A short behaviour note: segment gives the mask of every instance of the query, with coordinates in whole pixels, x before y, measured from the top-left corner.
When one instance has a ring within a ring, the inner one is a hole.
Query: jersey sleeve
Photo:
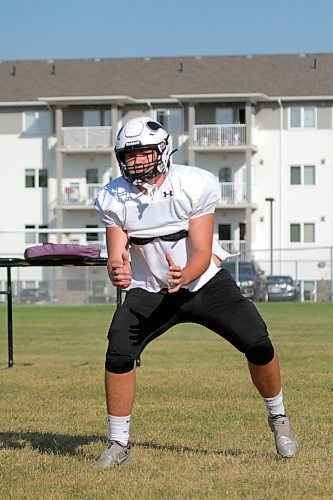
[[[200,188],[199,194],[191,212],[190,218],[195,218],[215,212],[216,205],[220,200],[220,188],[218,180],[213,174],[206,172],[205,179],[200,179]]]
[[[95,208],[97,217],[100,221],[105,227],[118,227],[123,228],[123,225],[117,213],[110,208],[106,209],[104,208],[105,202],[105,193],[100,192],[95,201]]]

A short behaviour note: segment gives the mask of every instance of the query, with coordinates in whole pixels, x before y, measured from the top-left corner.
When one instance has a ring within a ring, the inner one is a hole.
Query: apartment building
[[[221,201],[216,210],[215,236],[227,250],[240,253],[241,258],[256,259],[267,273],[291,275],[301,281],[302,297],[322,300],[331,298],[333,246],[333,54],[297,54],[291,55],[196,57],[35,61],[2,61],[0,65],[0,257],[22,257],[26,246],[46,242],[97,244],[105,255],[105,236],[94,214],[93,201],[100,187],[120,174],[113,152],[116,131],[124,121],[133,116],[150,115],[165,125],[170,132],[173,148],[177,148],[173,162],[195,165],[213,172],[220,181]],[[69,278],[68,297],[80,289],[86,280],[85,269],[71,280],[71,269],[18,269],[15,278],[25,286],[38,286],[60,273]],[[95,287],[104,288],[105,270],[95,270]],[[0,274],[3,287],[5,274]]]

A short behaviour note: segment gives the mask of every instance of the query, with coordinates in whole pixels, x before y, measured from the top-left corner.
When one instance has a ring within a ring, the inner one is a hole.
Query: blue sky
[[[249,0],[151,0],[0,0],[0,60],[123,57],[217,55],[333,52],[333,0],[281,0],[277,1]]]

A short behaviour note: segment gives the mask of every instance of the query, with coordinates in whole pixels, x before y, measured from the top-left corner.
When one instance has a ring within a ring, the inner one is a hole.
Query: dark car
[[[32,288],[25,288],[27,289],[22,289],[16,299],[16,302],[26,304],[30,304],[34,303],[34,304],[50,302],[50,297],[48,291],[44,289]]]
[[[266,278],[263,271],[255,260],[246,261],[235,261],[225,260],[221,267],[229,271],[233,278],[237,283],[243,295],[248,298],[254,301],[267,301]]]
[[[267,277],[267,292],[269,301],[293,301],[299,299],[299,288],[298,284],[291,276],[283,275],[272,275]]]

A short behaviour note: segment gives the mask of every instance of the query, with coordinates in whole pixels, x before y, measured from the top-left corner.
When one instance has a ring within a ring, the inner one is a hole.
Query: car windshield
[[[24,297],[31,298],[35,297],[36,293],[37,292],[33,289],[25,289],[27,290],[22,290],[21,292],[21,296]]]
[[[239,274],[246,275],[250,275],[255,274],[254,265],[250,262],[243,262],[241,261],[238,263],[239,267]],[[235,268],[236,262],[234,261],[230,261],[226,262],[223,262],[222,267],[222,268],[226,269],[233,275],[235,275]]]
[[[270,284],[292,284],[293,282],[292,278],[288,276],[268,276],[267,279],[267,283]]]

